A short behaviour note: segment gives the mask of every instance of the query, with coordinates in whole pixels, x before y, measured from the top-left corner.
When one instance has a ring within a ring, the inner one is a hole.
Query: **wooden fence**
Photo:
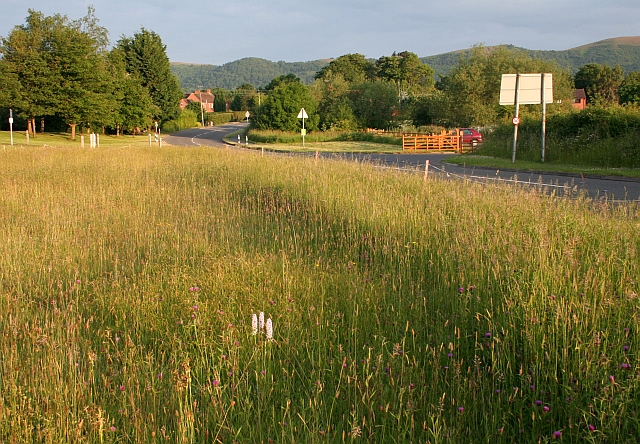
[[[462,141],[462,137],[458,135],[458,131],[449,132],[443,131],[442,133],[437,135],[415,134],[403,134],[403,150],[421,150],[456,151],[462,153],[463,149]]]

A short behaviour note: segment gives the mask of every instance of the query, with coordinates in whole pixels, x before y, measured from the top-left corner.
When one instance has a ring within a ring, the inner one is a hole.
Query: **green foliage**
[[[252,125],[258,129],[270,129],[294,132],[299,131],[302,127],[302,121],[296,117],[302,108],[305,108],[309,118],[305,120],[305,128],[312,131],[318,128],[319,117],[316,112],[317,104],[309,92],[309,88],[301,83],[297,78],[289,76],[282,76],[273,80],[270,85],[272,89],[262,105],[256,109]]]
[[[503,47],[488,48],[477,46],[468,58],[463,57],[447,77],[442,78],[437,86],[443,93],[432,93],[421,105],[421,116],[432,116],[432,122],[424,121],[420,123],[431,123],[451,127],[487,126],[497,123],[513,113],[512,107],[499,106],[499,96],[502,74],[513,73],[553,73],[554,99],[563,103],[550,104],[547,108],[549,114],[568,108],[573,99],[573,86],[569,74],[557,67],[556,63],[532,59],[524,53]],[[522,107],[521,112],[523,116],[541,107]]]
[[[640,104],[640,71],[635,71],[626,75],[620,86],[618,91],[619,95],[620,104]]]
[[[428,65],[422,63],[416,54],[405,51],[396,55],[395,53],[391,56],[382,56],[376,63],[376,77],[394,83],[397,88],[397,94],[399,98],[403,99],[409,96],[418,95],[423,95],[433,88],[434,84],[434,70]]]
[[[170,133],[182,130],[196,127],[200,121],[200,115],[189,109],[184,109],[179,112],[176,119],[160,123],[163,132]]]
[[[640,168],[640,109],[632,107],[612,106],[603,107],[591,106],[582,111],[557,114],[549,117],[547,121],[547,147],[545,157],[545,162],[562,164],[617,168]],[[541,125],[539,119],[526,119],[519,125],[517,156],[519,160],[540,161],[541,156],[540,149]],[[497,127],[487,138],[477,154],[508,158],[511,158],[511,143],[513,136],[513,125],[504,124]]]
[[[140,79],[143,87],[147,88],[154,104],[159,112],[154,117],[161,121],[174,119],[179,113],[178,104],[183,95],[178,80],[171,72],[169,60],[166,54],[166,48],[159,35],[143,28],[132,37],[121,37],[116,46],[123,52],[127,71]]]
[[[315,79],[320,80],[330,80],[334,79],[338,76],[342,77],[347,83],[361,83],[368,80],[373,80],[375,77],[375,65],[360,54],[346,54],[332,61],[315,74]]]
[[[587,97],[587,102],[590,104],[605,105],[618,103],[618,90],[624,79],[624,74],[622,69],[619,65],[613,68],[607,65],[602,65],[595,63],[583,66],[574,76],[575,87],[579,89],[584,89]]]
[[[305,139],[307,143],[340,142],[366,142],[390,145],[402,146],[402,137],[379,135],[374,133],[359,131],[346,131],[328,130],[326,131],[317,131],[307,135]],[[248,132],[249,140],[256,143],[283,144],[296,144],[301,142],[301,137],[299,133],[293,133],[274,130],[257,130],[253,129]]]
[[[353,106],[354,113],[359,123],[359,128],[389,129],[395,127],[394,113],[397,109],[398,104],[397,91],[393,83],[381,80],[371,82],[367,82],[353,86],[350,95]]]
[[[232,112],[216,112],[212,113],[205,113],[205,123],[211,123],[214,125],[219,125],[233,121],[238,119],[236,115]]]

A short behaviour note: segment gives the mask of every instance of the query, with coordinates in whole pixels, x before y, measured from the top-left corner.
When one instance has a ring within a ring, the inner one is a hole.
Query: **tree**
[[[8,38],[4,39],[0,51],[3,56],[4,69],[16,83],[16,94],[12,97],[16,107],[20,114],[27,118],[29,131],[35,135],[35,117],[59,115],[71,127],[73,139],[77,123],[103,123],[108,116],[107,103],[111,94],[105,76],[104,58],[101,51],[106,44],[106,30],[98,26],[91,7],[87,16],[77,21],[70,21],[66,16],[56,15],[46,18],[42,13],[30,10],[25,25],[15,27]]]
[[[112,82],[112,120],[111,124],[115,127],[116,135],[120,135],[120,130],[129,131],[135,134],[137,129],[150,127],[153,121],[153,116],[159,113],[158,108],[154,105],[147,89],[143,87],[139,78],[126,72],[126,68],[124,59],[124,55],[121,50],[117,48],[113,48],[108,57],[109,62],[110,76]]]
[[[612,104],[617,104],[619,100],[618,95],[618,89],[622,84],[624,76],[623,70],[619,65],[613,68],[607,65],[602,65],[595,63],[585,65],[577,71],[574,77],[575,87],[579,89],[584,89],[589,103],[605,105]]]
[[[512,116],[513,107],[499,106],[499,97],[502,74],[515,73],[553,73],[554,99],[563,103],[550,104],[547,109],[550,114],[561,108],[569,108],[572,101],[573,87],[569,74],[558,67],[555,62],[533,59],[523,52],[502,46],[491,48],[478,46],[473,48],[469,56],[462,56],[459,63],[450,72],[448,76],[442,78],[436,86],[443,94],[430,94],[426,100],[435,99],[429,108],[438,120],[431,123],[449,126],[467,127],[472,126],[485,126],[497,123],[502,119]],[[523,116],[536,110],[536,105],[521,106],[520,112]]]
[[[330,79],[334,79],[340,75],[347,83],[361,83],[374,78],[375,68],[374,64],[369,61],[361,54],[346,54],[332,61],[326,66],[316,73],[315,78],[323,80]]]
[[[392,82],[396,85],[398,98],[404,99],[411,95],[421,95],[427,93],[434,85],[434,70],[428,65],[422,63],[416,54],[406,51],[390,56],[383,56],[376,62],[377,74],[378,78]]]
[[[626,75],[624,79],[619,88],[619,96],[620,104],[640,104],[640,72],[634,71]]]
[[[57,69],[56,50],[53,39],[55,30],[67,24],[67,18],[58,14],[46,18],[42,13],[29,9],[25,24],[17,26],[13,29],[7,38],[3,38],[0,50],[5,72],[17,82],[17,89],[12,98],[12,103],[18,113],[28,120],[28,130],[35,136],[35,116],[51,116],[56,112],[59,98],[58,92],[61,81],[60,74]]]
[[[300,109],[304,107],[309,117],[305,122],[305,127],[311,131],[317,129],[319,118],[316,111],[317,106],[316,102],[312,97],[307,86],[303,85],[297,77],[281,76],[271,81],[272,90],[264,101],[263,104],[256,109],[256,114],[252,122],[253,126],[259,129],[272,129],[293,132],[298,131],[301,127],[301,122],[297,117]]]
[[[320,128],[324,131],[328,131],[353,130],[357,128],[358,123],[353,110],[353,104],[349,96],[350,93],[351,83],[347,82],[341,74],[337,74],[327,73],[324,78],[316,80],[311,87],[311,93],[319,104],[318,107],[318,112],[320,119]]]
[[[390,129],[393,125],[394,115],[397,110],[397,94],[395,86],[389,82],[380,80],[372,82],[366,82],[359,85],[354,85],[350,93],[353,106],[354,113],[358,120],[360,128]]]
[[[160,36],[154,32],[142,28],[140,32],[134,34],[132,38],[123,37],[116,46],[123,51],[127,72],[139,78],[143,87],[147,89],[152,100],[157,109],[157,113],[154,117],[159,120],[164,121],[176,118],[179,112],[179,102],[183,95],[178,80],[171,72],[169,60],[166,54],[166,46],[162,44]]]

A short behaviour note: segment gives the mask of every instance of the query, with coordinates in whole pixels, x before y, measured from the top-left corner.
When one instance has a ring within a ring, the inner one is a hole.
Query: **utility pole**
[[[204,114],[203,109],[202,96],[201,89],[199,89],[200,98],[201,116],[201,122],[203,128],[204,126]],[[201,84],[200,87],[201,88],[202,88]]]

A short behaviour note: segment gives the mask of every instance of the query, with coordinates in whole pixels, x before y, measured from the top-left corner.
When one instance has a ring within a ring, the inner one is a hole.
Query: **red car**
[[[483,137],[481,133],[476,130],[472,128],[460,128],[460,132],[462,133],[462,143],[465,145],[470,145],[475,146],[483,142]]]

